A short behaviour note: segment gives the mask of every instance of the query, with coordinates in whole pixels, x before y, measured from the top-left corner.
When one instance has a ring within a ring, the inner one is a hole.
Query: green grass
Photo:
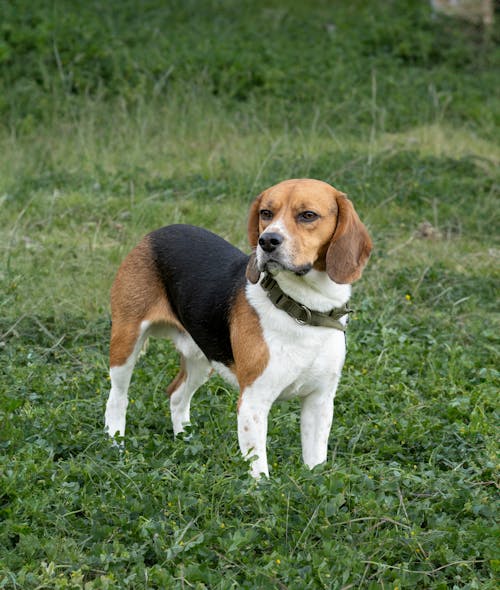
[[[498,511],[498,163],[498,29],[485,33],[459,21],[432,18],[426,2],[249,2],[49,2],[29,3],[23,0],[5,7],[0,29],[0,534],[0,589],[285,588],[494,589],[499,572]],[[302,176],[321,178],[349,194],[374,238],[375,250],[362,280],[354,286],[353,305],[357,311],[349,328],[347,361],[338,395],[327,464],[309,472],[301,463],[297,402],[276,405],[271,412],[268,446],[272,478],[255,484],[238,452],[235,423],[236,392],[214,377],[193,400],[192,427],[187,436],[173,440],[164,388],[177,372],[177,358],[170,343],[154,340],[133,375],[125,452],[112,448],[103,433],[103,413],[107,394],[108,292],[120,259],[148,230],[177,221],[204,225],[246,250],[246,209],[258,192],[283,179]],[[433,238],[423,238],[418,228],[426,220],[438,231]]]

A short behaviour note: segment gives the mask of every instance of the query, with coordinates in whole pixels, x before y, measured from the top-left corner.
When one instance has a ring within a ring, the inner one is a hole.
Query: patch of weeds
[[[218,379],[210,381],[193,400],[193,426],[176,439],[172,438],[164,389],[178,368],[171,346],[155,340],[134,374],[125,450],[112,447],[102,432],[102,416],[106,395],[105,365],[95,362],[104,352],[103,324],[67,319],[66,324],[79,336],[62,351],[48,351],[48,336],[27,321],[18,324],[18,335],[8,340],[2,358],[3,383],[2,396],[2,447],[1,540],[4,584],[29,588],[42,584],[71,589],[78,579],[89,587],[138,587],[147,575],[151,588],[173,583],[181,577],[195,585],[253,588],[255,582],[293,587],[339,587],[351,583],[395,584],[440,587],[462,580],[493,588],[488,571],[494,557],[491,523],[493,517],[495,465],[492,450],[494,400],[489,396],[495,373],[483,371],[471,389],[466,367],[454,372],[435,364],[442,356],[437,336],[404,342],[388,329],[353,320],[348,362],[338,396],[328,464],[309,472],[301,463],[297,404],[291,403],[273,408],[269,436],[272,479],[257,484],[248,477],[246,463],[239,457],[234,423],[237,394]],[[382,364],[375,345],[381,338],[386,353]],[[421,364],[423,354],[433,360],[426,371]],[[457,351],[450,362],[459,367],[462,361]],[[42,325],[53,331],[55,327],[45,318]]]

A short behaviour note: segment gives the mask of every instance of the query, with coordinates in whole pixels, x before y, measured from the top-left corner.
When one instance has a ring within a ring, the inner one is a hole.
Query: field
[[[2,5],[0,42],[0,588],[5,589],[379,589],[494,589],[500,570],[498,535],[498,395],[499,163],[498,32],[431,14],[427,1],[391,0],[232,2],[228,0],[18,1]],[[154,340],[134,371],[124,452],[112,447],[103,432],[103,413],[108,390],[109,287],[121,258],[148,230],[177,221],[204,225],[246,250],[246,211],[253,198],[266,187],[291,176],[321,178],[349,194],[376,244],[363,278],[354,287],[354,315],[348,332],[348,358],[338,393],[328,463],[309,472],[301,463],[298,402],[274,406],[269,427],[270,479],[255,484],[238,452],[235,411],[238,393],[215,376],[193,399],[191,430],[174,440],[165,391],[179,364],[169,342]]]

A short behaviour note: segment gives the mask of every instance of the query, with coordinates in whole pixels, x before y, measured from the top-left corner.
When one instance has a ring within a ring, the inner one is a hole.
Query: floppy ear
[[[247,264],[245,276],[251,283],[256,284],[259,280],[260,276],[260,272],[257,265],[255,249],[250,256],[249,260]]]
[[[259,233],[259,212],[262,195],[261,193],[253,202],[250,208],[247,228],[248,234],[248,239],[250,244],[252,248],[256,248],[258,243]]]
[[[250,208],[249,214],[247,232],[248,230],[248,240],[253,250],[250,256],[246,271],[246,278],[252,283],[257,283],[260,277],[260,272],[257,267],[256,254],[255,250],[258,244],[259,232],[259,212],[262,193],[253,202]]]
[[[372,242],[366,228],[359,218],[351,202],[342,192],[336,196],[338,208],[337,224],[326,254],[326,270],[331,280],[340,284],[352,283],[360,278],[368,259],[372,248]]]

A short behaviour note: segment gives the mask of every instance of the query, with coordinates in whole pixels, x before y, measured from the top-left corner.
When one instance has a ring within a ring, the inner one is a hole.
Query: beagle
[[[120,266],[111,291],[112,321],[110,352],[111,388],[105,414],[105,425],[109,434],[124,437],[129,383],[136,359],[149,336],[169,337],[180,353],[180,370],[168,388],[174,435],[182,431],[190,419],[190,401],[196,390],[207,380],[214,369],[239,389],[237,420],[239,448],[251,464],[251,473],[255,478],[268,473],[266,446],[268,412],[275,401],[297,397],[301,398],[301,437],[303,461],[311,468],[326,460],[329,433],[333,416],[333,403],[345,356],[345,339],[351,283],[359,279],[370,254],[372,244],[367,231],[346,196],[325,182],[309,179],[292,179],[280,183],[264,191],[251,205],[248,224],[248,235],[253,254],[248,256],[208,230],[186,225],[171,225],[149,233],[128,255]]]

